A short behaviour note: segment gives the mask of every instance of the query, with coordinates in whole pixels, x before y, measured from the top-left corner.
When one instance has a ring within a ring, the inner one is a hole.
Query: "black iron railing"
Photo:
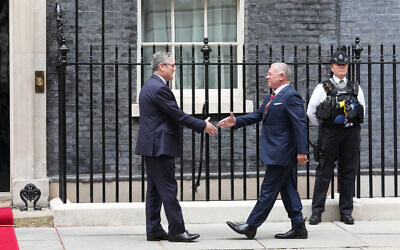
[[[68,61],[68,49],[64,35],[60,6],[56,7],[58,28],[59,58],[57,67],[59,100],[59,195],[65,203],[67,199],[67,181],[75,184],[75,201],[80,203],[80,184],[84,181],[89,182],[89,202],[95,202],[94,196],[101,192],[101,201],[106,203],[106,184],[111,181],[115,187],[115,202],[120,201],[122,182],[127,182],[128,196],[129,203],[133,201],[133,182],[140,182],[140,200],[145,201],[145,167],[143,159],[134,156],[135,134],[138,125],[137,118],[132,118],[132,105],[137,84],[144,85],[145,68],[150,64],[143,57],[138,60],[133,55],[131,45],[126,50],[127,59],[118,56],[123,52],[117,45],[114,49],[114,60],[106,59],[104,36],[104,0],[103,1],[103,31],[100,52],[95,55],[91,44],[88,58],[79,57],[78,48],[78,31],[76,30],[74,60]],[[254,54],[248,55],[249,48],[243,45],[243,54],[241,59],[235,58],[232,44],[230,48],[229,60],[222,60],[221,46],[213,46],[212,51],[205,38],[202,49],[203,55],[202,61],[195,58],[195,45],[191,47],[191,60],[184,60],[182,56],[182,46],[177,47],[180,57],[175,58],[179,80],[180,107],[184,109],[184,81],[191,81],[191,114],[200,117],[195,105],[199,91],[204,91],[204,114],[210,114],[210,69],[216,69],[217,75],[215,89],[217,93],[216,112],[211,115],[214,123],[229,114],[222,111],[223,100],[229,100],[229,109],[235,112],[234,90],[240,85],[242,89],[241,110],[238,115],[246,113],[248,99],[254,103],[253,108],[257,108],[269,90],[265,88],[266,80],[260,81],[261,74],[275,61],[285,62],[291,66],[293,73],[293,86],[302,94],[306,106],[315,85],[323,79],[329,76],[329,56],[336,49],[333,45],[327,48],[304,46],[282,46],[278,49],[269,46],[267,55],[260,55],[257,45]],[[351,57],[348,78],[360,83],[366,95],[366,119],[362,129],[368,132],[361,142],[369,146],[360,153],[363,159],[358,174],[355,196],[360,197],[362,189],[361,180],[363,175],[368,178],[368,197],[374,197],[374,176],[380,176],[381,190],[380,196],[385,197],[386,183],[387,176],[393,176],[393,194],[398,198],[397,117],[397,73],[396,46],[393,44],[391,59],[384,52],[384,45],[380,47],[379,60],[372,60],[371,46],[368,44],[367,55],[363,56],[360,42],[357,37],[354,45],[345,48]],[[224,185],[229,187],[230,199],[248,199],[249,178],[255,178],[255,197],[259,194],[261,171],[259,139],[260,128],[257,124],[249,128],[224,130],[218,129],[218,134],[214,139],[204,134],[204,161],[198,156],[203,149],[199,141],[202,136],[183,128],[185,148],[181,151],[182,156],[178,160],[179,170],[177,174],[180,185],[180,199],[184,200],[184,192],[191,192],[191,200],[197,200],[196,181],[199,162],[205,163],[201,176],[205,190],[205,200],[211,200],[211,194],[218,193],[214,199],[222,200]],[[312,178],[316,164],[309,163],[303,167],[299,166],[297,170],[298,175],[305,178],[306,189],[304,198],[311,198]],[[229,67],[229,98],[222,96],[222,67]],[[196,73],[200,70],[204,71],[204,89],[196,89]],[[106,68],[111,68],[113,83],[112,96],[106,85]],[[67,139],[68,129],[74,130],[74,147],[68,149]],[[88,97],[88,113],[80,109],[80,96]],[[66,111],[67,96],[73,96],[75,110]],[[114,104],[113,119],[107,119],[106,105]],[[79,87],[79,82],[87,80],[89,92],[82,93]],[[235,198],[235,186],[240,180],[243,196]],[[184,79],[185,66],[189,66],[192,74],[190,79]],[[389,88],[387,73],[384,68],[391,68],[392,86]],[[388,111],[392,111],[392,125],[384,123]],[[75,161],[68,161],[68,150],[75,150]],[[184,179],[191,179],[191,190],[185,190]],[[66,83],[69,75],[74,74],[73,85],[67,87]],[[377,148],[373,145],[379,145],[380,163],[375,160]],[[121,142],[127,138],[127,150],[121,150]],[[392,100],[385,95],[386,89],[392,89]],[[101,182],[101,190],[95,190],[94,183]],[[67,123],[66,117],[73,117],[75,124]],[[314,135],[315,128],[309,128],[310,140]],[[95,150],[96,141],[101,143],[100,152]],[[107,140],[106,134],[113,134],[113,141]],[[217,187],[211,187],[211,181],[217,179]],[[335,191],[333,179],[331,189],[332,198]],[[373,139],[379,129],[380,140]],[[135,74],[140,75],[138,83],[133,79]],[[81,163],[81,158],[89,158],[88,163]],[[86,114],[90,117],[84,122],[80,120]],[[87,144],[82,144],[82,138],[89,138]],[[81,76],[80,70],[84,70],[89,75]],[[240,76],[235,83],[235,70]],[[126,98],[121,98],[122,92],[127,92]],[[215,60],[210,59],[211,53],[215,53]],[[377,95],[380,100],[378,109],[376,99]],[[391,158],[390,166],[384,159]],[[278,50],[280,57],[272,55]],[[68,90],[71,86],[75,87],[74,91]],[[145,50],[141,46],[141,56]],[[124,130],[128,135],[120,135]],[[388,101],[392,104],[388,109]],[[389,157],[390,150],[394,154]],[[123,112],[120,107],[126,107]],[[165,50],[171,49],[166,45]]]

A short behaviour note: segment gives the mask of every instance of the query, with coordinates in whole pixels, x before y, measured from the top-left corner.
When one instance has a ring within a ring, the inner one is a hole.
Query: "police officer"
[[[311,123],[319,126],[318,146],[319,152],[319,164],[316,170],[316,177],[312,202],[312,214],[308,224],[315,225],[321,222],[321,215],[325,209],[325,204],[328,188],[334,172],[335,162],[338,159],[339,202],[340,220],[347,224],[354,224],[354,220],[352,216],[353,204],[353,198],[355,183],[355,178],[360,159],[360,124],[363,122],[365,102],[363,92],[358,83],[354,83],[346,78],[349,64],[349,59],[346,53],[342,51],[337,51],[332,54],[330,62],[330,68],[333,73],[333,77],[318,84],[314,90],[308,105],[307,114]]]

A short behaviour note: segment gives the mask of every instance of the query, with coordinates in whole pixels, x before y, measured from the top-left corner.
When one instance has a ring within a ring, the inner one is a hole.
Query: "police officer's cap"
[[[343,65],[349,63],[349,59],[346,53],[342,51],[339,50],[339,51],[334,52],[331,57],[330,63],[335,63]]]

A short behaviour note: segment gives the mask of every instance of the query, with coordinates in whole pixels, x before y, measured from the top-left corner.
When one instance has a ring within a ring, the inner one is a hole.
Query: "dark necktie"
[[[338,84],[338,87],[343,88],[345,87],[345,83],[344,80],[340,80]]]
[[[169,81],[167,81],[165,85],[169,88]]]

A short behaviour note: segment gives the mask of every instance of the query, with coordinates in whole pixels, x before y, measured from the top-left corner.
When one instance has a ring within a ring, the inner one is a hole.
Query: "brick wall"
[[[286,62],[294,62],[294,47],[297,46],[297,60],[303,62],[307,60],[307,44],[309,53],[308,58],[310,62],[318,62],[318,48],[321,47],[321,61],[327,61],[331,52],[339,44],[352,45],[356,36],[360,36],[363,44],[372,43],[374,58],[379,58],[379,43],[385,43],[385,55],[390,58],[391,44],[399,42],[399,36],[396,32],[399,20],[399,1],[360,1],[338,0],[334,1],[322,0],[296,0],[273,1],[245,0],[245,13],[244,34],[246,48],[245,52],[248,60],[254,60],[257,43],[259,50],[259,60],[263,62],[282,60],[282,45],[286,46],[283,58]],[[126,61],[128,44],[132,45],[134,58],[136,54],[136,19],[137,11],[136,1],[120,0],[106,1],[105,24],[105,61],[114,61],[114,45],[120,46],[119,58]],[[56,27],[54,8],[56,0],[48,0],[47,36],[48,56],[47,83],[47,159],[49,175],[55,175],[58,170],[58,126],[57,87],[55,66],[57,54]],[[83,61],[88,60],[89,44],[93,44],[95,59],[99,61],[101,49],[101,1],[79,0],[79,59]],[[106,81],[106,163],[108,172],[113,172],[115,159],[114,100],[114,69],[108,65],[105,69]],[[80,159],[81,171],[88,172],[88,68],[80,67],[79,95],[80,123]],[[68,145],[69,173],[74,173],[75,163],[75,102],[75,67],[69,66],[67,89],[68,93],[67,99]],[[324,65],[319,73],[316,65],[310,65],[309,86],[306,81],[306,66],[298,66],[296,87],[305,100],[320,80],[329,77],[329,67]],[[96,100],[95,115],[95,171],[99,173],[101,166],[101,110],[99,105],[101,96],[100,81],[101,72],[98,66],[94,71],[96,88],[94,95]],[[64,11],[65,30],[70,49],[69,62],[74,61],[75,55],[75,26],[74,1],[61,0],[60,3]],[[247,99],[255,101],[255,81],[260,83],[260,103],[269,91],[265,78],[268,67],[260,65],[260,73],[257,80],[254,66],[247,67]],[[390,133],[393,129],[391,123],[392,117],[392,89],[390,81],[385,82],[385,112],[386,126],[385,145],[390,147],[392,139]],[[246,127],[247,135],[246,147],[248,172],[255,171],[255,126]],[[120,118],[120,138],[121,163],[120,171],[127,173],[127,118]],[[379,168],[380,160],[380,117],[376,116],[372,121],[374,125],[373,163]],[[242,137],[243,128],[235,131],[235,170],[241,174],[243,144]],[[185,128],[184,133],[185,142],[184,151],[184,173],[191,173],[191,131]],[[230,172],[229,130],[222,130],[223,172]],[[126,73],[120,72],[120,114],[127,114],[127,88]],[[368,163],[368,139],[365,124],[362,131],[362,146],[361,159],[362,167],[366,168]],[[217,172],[216,138],[210,138],[211,157],[211,172]],[[379,100],[379,68],[373,68],[373,97]],[[134,155],[134,173],[140,173],[140,158]],[[393,149],[387,149],[386,164],[393,164]],[[133,148],[138,127],[138,120],[134,118],[133,139]],[[385,69],[385,79],[392,79],[391,69],[388,65]],[[196,133],[196,161],[198,164],[199,142],[199,135]],[[380,114],[380,102],[374,101],[374,114]],[[366,81],[366,66],[362,65],[362,81]],[[315,140],[316,128],[310,128],[310,138]],[[364,82],[362,84],[366,97],[368,93]],[[366,60],[366,46],[361,60]],[[268,52],[272,45],[272,55]],[[133,99],[137,96],[134,90]],[[135,81],[132,88],[136,89]],[[213,122],[217,120],[214,115]]]
[[[367,45],[371,45],[371,57],[372,61],[379,62],[381,51],[381,43],[383,46],[383,54],[385,61],[392,61],[393,49],[393,45],[397,45],[396,53],[399,54],[400,35],[398,28],[400,24],[400,0],[378,1],[367,0],[365,1],[359,1],[341,0],[339,5],[340,9],[339,38],[341,43],[347,44],[353,40],[355,36],[359,36],[364,45],[362,60],[367,61],[368,50]],[[373,133],[372,131],[373,140],[372,149],[373,155],[372,159],[374,168],[380,168],[381,162],[381,129],[384,128],[385,157],[384,157],[386,169],[393,168],[394,158],[394,153],[398,153],[398,148],[394,150],[393,135],[393,69],[392,65],[385,65],[384,70],[384,104],[384,127],[381,123],[381,80],[380,78],[381,72],[379,63],[372,65],[371,91],[371,101],[373,117],[366,119],[366,123],[362,131],[362,142],[361,161],[363,165],[368,164],[368,137],[367,124],[372,121]],[[361,70],[362,79],[361,83],[367,99],[368,93],[368,76],[367,65],[362,65]],[[399,88],[397,86],[397,98],[400,94]],[[400,113],[397,109],[397,117],[400,117]],[[396,84],[400,81],[397,75]]]
[[[124,0],[106,0],[105,5],[105,13],[104,17],[105,23],[105,62],[115,62],[115,46],[119,47],[118,56],[120,61],[127,62],[129,44],[132,49],[132,61],[136,62],[136,22],[137,10],[136,1]],[[49,175],[55,175],[58,171],[58,92],[56,68],[58,45],[56,39],[57,32],[55,6],[56,0],[47,0],[47,7],[47,119],[47,162]],[[79,0],[78,23],[78,55],[79,61],[89,62],[89,49],[92,44],[94,62],[101,62],[102,40],[102,30],[101,1],[85,0]],[[89,126],[90,122],[89,95],[89,67],[79,66],[79,92],[79,146],[80,150],[79,161],[81,173],[89,173]],[[115,100],[115,68],[111,66],[104,66],[105,78],[105,111],[106,171],[111,172],[115,167]],[[76,66],[68,66],[67,83],[67,159],[68,173],[74,173],[76,164],[76,120],[75,113],[76,107],[75,103],[76,99],[75,87],[77,82],[75,76]],[[93,71],[93,96],[94,106],[93,110],[94,136],[94,172],[98,174],[101,170],[102,136],[102,114],[101,99],[102,95],[101,80],[101,66],[94,66]],[[128,94],[127,67],[120,67],[119,72],[118,92],[119,104],[119,152],[121,159],[127,159],[128,151]],[[68,62],[74,62],[76,49],[75,40],[75,1],[58,1],[63,11],[64,31],[69,49]],[[127,172],[127,161],[120,161],[120,171]],[[136,74],[134,68],[132,74],[133,84],[132,88],[136,88]],[[135,91],[131,99],[136,100]],[[133,133],[136,137],[137,124]]]

